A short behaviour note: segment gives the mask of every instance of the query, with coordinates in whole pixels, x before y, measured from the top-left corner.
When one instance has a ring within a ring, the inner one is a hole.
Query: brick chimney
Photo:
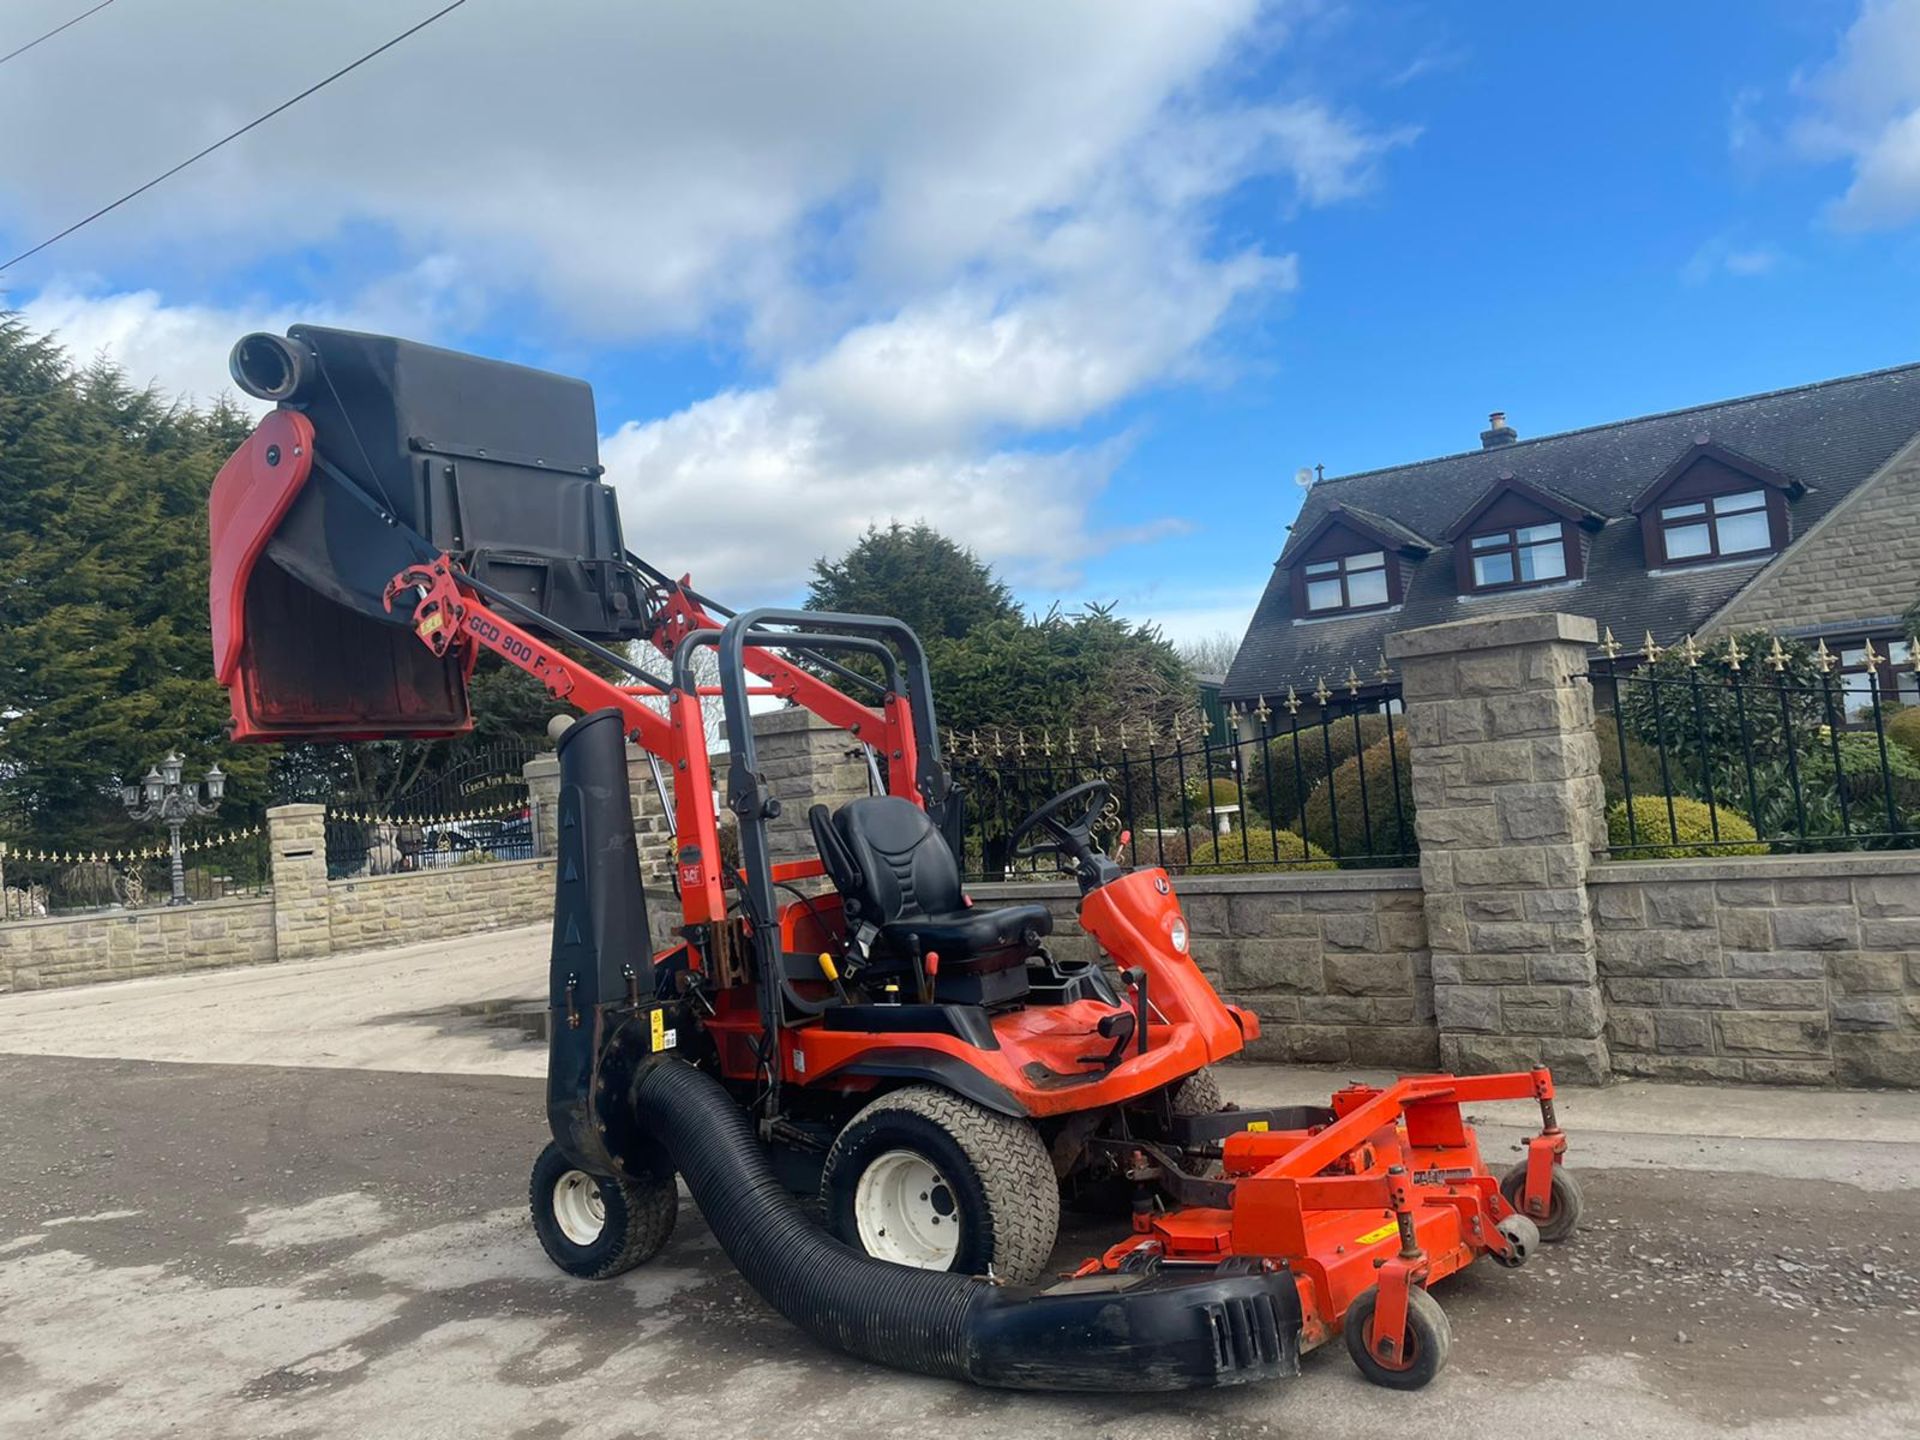
[[[1505,412],[1496,411],[1489,414],[1489,428],[1479,434],[1483,449],[1491,449],[1515,443],[1518,437],[1516,430],[1507,423]]]

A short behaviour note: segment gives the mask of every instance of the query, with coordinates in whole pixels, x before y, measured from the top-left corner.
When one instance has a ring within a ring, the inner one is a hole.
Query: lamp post
[[[122,799],[131,818],[137,821],[159,820],[168,826],[170,838],[171,905],[187,904],[181,829],[188,820],[215,814],[224,793],[225,775],[215,763],[204,776],[206,801],[200,800],[201,783],[182,780],[183,758],[171,750],[158,768],[151,768],[139,785],[123,787]]]

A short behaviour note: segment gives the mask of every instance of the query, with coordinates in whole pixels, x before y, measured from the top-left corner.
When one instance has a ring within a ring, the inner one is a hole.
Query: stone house
[[[1755,628],[1826,644],[1839,659],[1850,711],[1868,708],[1875,687],[1884,702],[1920,703],[1909,629],[1902,619],[1920,595],[1920,365],[1909,365],[1525,440],[1496,412],[1474,451],[1315,482],[1293,526],[1222,690],[1222,701],[1241,713],[1311,695],[1321,682],[1365,708],[1382,703],[1381,663],[1389,633],[1450,621],[1547,609],[1591,618],[1631,656],[1649,634],[1657,644]],[[1868,642],[1893,665],[1868,665]]]

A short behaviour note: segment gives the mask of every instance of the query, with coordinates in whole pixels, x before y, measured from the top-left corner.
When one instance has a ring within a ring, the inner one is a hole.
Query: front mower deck
[[[1308,1351],[1344,1333],[1352,1356],[1370,1380],[1400,1389],[1425,1385],[1444,1363],[1448,1340],[1444,1315],[1426,1291],[1433,1283],[1464,1268],[1484,1253],[1509,1269],[1525,1263],[1545,1232],[1556,1240],[1570,1233],[1578,1218],[1579,1190],[1562,1166],[1566,1139],[1555,1118],[1551,1075],[1541,1070],[1475,1077],[1440,1075],[1404,1078],[1385,1088],[1353,1085],[1335,1093],[1326,1109],[1226,1112],[1189,1123],[1190,1140],[1201,1147],[1219,1135],[1220,1179],[1172,1178],[1190,1202],[1170,1211],[1142,1206],[1135,1214],[1134,1234],[1075,1272],[1084,1276],[1153,1264],[1202,1266],[1251,1260],[1293,1273],[1301,1304],[1300,1351]],[[1543,1121],[1525,1160],[1502,1180],[1488,1172],[1462,1104],[1523,1099],[1538,1101]],[[1167,1186],[1169,1158],[1142,1149],[1131,1172],[1138,1182]]]

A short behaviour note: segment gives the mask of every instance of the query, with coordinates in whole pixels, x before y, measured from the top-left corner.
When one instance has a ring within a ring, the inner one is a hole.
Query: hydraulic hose
[[[894,1265],[858,1253],[817,1228],[775,1177],[746,1114],[717,1081],[683,1061],[658,1057],[642,1064],[630,1092],[637,1122],[664,1145],[723,1249],[751,1286],[789,1321],[833,1349],[890,1367],[991,1386],[1031,1390],[1150,1391],[1196,1388],[1297,1373],[1300,1308],[1293,1276],[1254,1265],[1228,1265],[1179,1276],[1152,1267],[1064,1282],[1047,1290],[1005,1287],[985,1279]]]

